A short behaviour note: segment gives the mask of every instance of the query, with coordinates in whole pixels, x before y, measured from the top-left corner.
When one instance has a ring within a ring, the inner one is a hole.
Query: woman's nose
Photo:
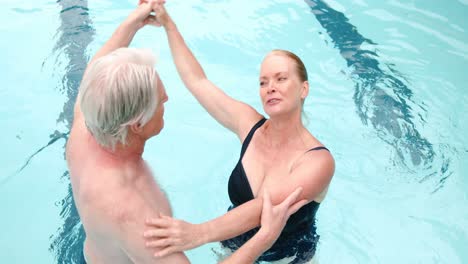
[[[276,91],[276,84],[273,82],[269,82],[267,89],[267,93],[271,93]]]

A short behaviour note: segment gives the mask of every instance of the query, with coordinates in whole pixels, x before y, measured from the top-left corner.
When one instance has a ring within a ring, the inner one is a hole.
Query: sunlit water
[[[190,1],[170,0],[166,5],[183,35],[211,79],[230,95],[252,105],[262,112],[258,94],[258,69],[263,56],[273,48],[290,49],[303,59],[309,71],[311,90],[305,105],[309,128],[333,153],[338,166],[327,197],[317,214],[318,231],[321,237],[316,258],[322,263],[468,263],[468,257],[468,141],[465,135],[467,130],[468,76],[468,4],[467,0],[437,1],[371,1],[367,0],[329,1],[245,1]],[[64,158],[64,148],[72,118],[72,108],[81,76],[89,58],[105,41],[134,5],[134,1],[20,1],[2,0],[1,17],[0,65],[2,84],[0,91],[0,126],[2,130],[0,160],[0,224],[3,228],[0,238],[0,258],[2,263],[72,263],[81,253],[83,234],[71,197],[70,183]],[[235,136],[216,123],[198,104],[183,86],[174,68],[163,29],[145,28],[134,38],[133,47],[149,47],[159,54],[158,70],[166,86],[169,97],[165,118],[166,126],[161,135],[148,142],[144,156],[154,169],[158,181],[166,191],[177,217],[195,223],[206,221],[224,213],[229,205],[227,190],[228,177],[238,158],[240,145]],[[218,244],[214,243],[186,252],[193,263],[215,263]]]

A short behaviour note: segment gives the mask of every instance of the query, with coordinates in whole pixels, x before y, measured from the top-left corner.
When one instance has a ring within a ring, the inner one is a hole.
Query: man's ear
[[[143,127],[138,121],[137,123],[130,125],[130,130],[135,134],[139,134],[143,131]]]

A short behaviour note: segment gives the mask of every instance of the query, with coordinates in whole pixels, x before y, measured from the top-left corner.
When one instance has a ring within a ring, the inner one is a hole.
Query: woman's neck
[[[279,148],[285,146],[289,146],[297,144],[302,146],[304,143],[304,134],[306,130],[302,122],[300,114],[293,117],[292,116],[280,117],[274,117],[270,118],[264,126],[263,132],[269,143],[272,147]]]

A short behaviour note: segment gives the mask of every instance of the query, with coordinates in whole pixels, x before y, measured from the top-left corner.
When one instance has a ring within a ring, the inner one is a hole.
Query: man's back
[[[141,153],[137,155],[121,156],[103,148],[97,143],[87,129],[80,113],[75,113],[75,119],[67,145],[66,152],[75,202],[86,233],[85,255],[89,263],[147,263],[156,261],[145,248],[145,242],[142,236],[143,232],[145,219],[161,212],[167,215],[171,215],[171,209],[168,201],[154,180],[150,171],[141,157]],[[167,259],[159,259],[158,263],[189,263],[182,253],[172,255]]]

